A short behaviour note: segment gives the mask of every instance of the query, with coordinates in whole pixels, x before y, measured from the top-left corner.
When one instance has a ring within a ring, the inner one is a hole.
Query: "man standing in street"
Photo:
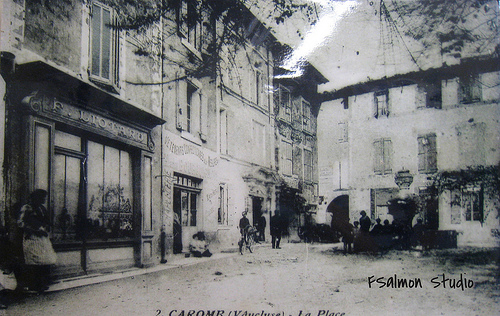
[[[267,225],[266,219],[264,215],[265,214],[262,214],[259,219],[258,222],[258,227],[259,241],[265,241],[265,233],[266,223]]]
[[[275,249],[282,249],[279,247],[280,243],[283,229],[283,220],[279,212],[280,211],[275,211],[275,214],[271,217],[270,222],[270,227],[272,239],[272,248]]]

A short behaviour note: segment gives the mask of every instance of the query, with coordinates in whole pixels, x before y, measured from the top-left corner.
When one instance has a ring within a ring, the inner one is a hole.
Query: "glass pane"
[[[104,163],[103,159],[104,155],[104,146],[90,141],[88,143],[87,170],[87,223],[89,234],[88,238],[96,238],[102,234],[101,229],[103,225],[103,220],[101,216],[100,217],[103,205],[103,194],[104,172]]]
[[[91,60],[92,62],[91,67],[91,71],[92,75],[100,76],[100,53],[101,47],[100,43],[101,39],[101,8],[94,4],[92,11],[92,26],[91,24],[92,32],[92,45]]]
[[[101,77],[108,79],[110,78],[110,59],[111,47],[112,29],[110,16],[110,12],[106,10],[103,10],[103,14],[102,37],[102,72]]]
[[[35,168],[34,181],[35,189],[43,189],[48,191],[49,187],[48,183],[49,181],[49,170],[50,148],[50,132],[49,128],[41,125],[37,124],[35,128]]]
[[[76,224],[78,220],[79,192],[80,186],[80,168],[81,164],[80,159],[61,155],[57,155],[55,158],[55,197],[54,210],[55,214],[54,237],[57,240],[74,240],[76,236]]]
[[[55,146],[56,146],[77,151],[81,151],[81,141],[80,137],[66,133],[60,131],[56,131],[55,134]]]
[[[188,226],[189,220],[189,206],[188,193],[185,191],[181,191],[181,220],[182,226]]]
[[[197,209],[197,204],[196,202],[197,198],[197,194],[190,192],[190,205],[191,211],[190,226],[195,226],[197,225],[196,221]]]

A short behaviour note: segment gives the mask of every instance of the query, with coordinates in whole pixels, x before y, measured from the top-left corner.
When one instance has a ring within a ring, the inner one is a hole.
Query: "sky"
[[[265,23],[279,40],[293,47],[294,51],[285,61],[282,67],[290,71],[290,76],[300,75],[300,60],[307,60],[313,65],[330,81],[320,86],[319,91],[333,91],[349,85],[403,73],[438,67],[444,64],[451,64],[459,62],[456,58],[443,57],[440,53],[440,47],[424,46],[422,42],[404,34],[422,26],[423,20],[406,14],[404,10],[390,11],[388,15],[380,15],[380,0],[304,0],[317,7],[317,23],[310,24],[303,15],[297,14],[278,25],[269,19]],[[248,0],[256,3],[250,7],[256,16],[267,17],[273,10],[273,3],[268,0]],[[417,0],[386,0],[387,7],[391,8],[390,3],[400,5]],[[499,43],[497,39],[488,44],[493,47]],[[488,25],[482,25],[480,32],[489,31],[484,29]],[[473,54],[464,50],[462,56]],[[482,45],[481,52],[488,51]],[[470,23],[475,19],[469,18]]]

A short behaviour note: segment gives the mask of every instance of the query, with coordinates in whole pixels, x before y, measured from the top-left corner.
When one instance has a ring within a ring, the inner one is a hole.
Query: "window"
[[[460,224],[463,222],[472,222],[476,221],[483,222],[483,192],[480,187],[473,186],[469,186],[461,190],[455,190],[451,192],[451,197],[450,201],[451,207],[451,224]]]
[[[177,111],[176,120],[177,129],[193,134],[197,133],[201,135],[203,129],[202,127],[205,122],[202,121],[203,117],[202,106],[202,95],[195,79],[191,79],[186,81],[176,83],[177,92]]]
[[[292,144],[283,140],[282,139],[280,148],[281,160],[280,158],[281,164],[281,172],[285,175],[292,175]]]
[[[425,135],[419,136],[417,140],[418,142],[418,167],[420,173],[431,173],[437,171],[437,158],[436,135],[433,133]]]
[[[220,113],[220,125],[219,129],[220,147],[220,153],[223,154],[228,154],[228,150],[227,119],[227,110],[221,108]]]
[[[304,180],[307,181],[313,181],[313,156],[311,151],[309,150],[304,149]]]
[[[178,13],[178,27],[179,35],[187,41],[191,45],[193,49],[199,51],[201,47],[201,35],[202,31],[201,22],[201,17],[199,13],[199,9],[197,6],[198,1],[194,1],[180,0],[180,7]]]
[[[482,91],[480,82],[478,74],[470,74],[465,76],[460,77],[459,82],[459,99],[461,103],[471,103],[481,101],[482,97]]]
[[[265,129],[265,125],[255,121],[253,121],[253,144],[254,148],[252,150],[254,154],[254,162],[261,164],[266,164],[266,144],[265,137],[266,139]]]
[[[112,26],[116,24],[116,19],[111,9],[97,2],[93,2],[91,11],[90,52],[90,78],[100,83],[116,86],[118,86],[119,47],[118,49],[119,41],[118,30]]]
[[[341,143],[347,142],[348,140],[348,128],[347,123],[343,122],[339,122],[341,123],[338,123],[339,127],[339,134],[338,141]]]
[[[390,139],[379,139],[374,141],[374,148],[375,152],[374,169],[375,174],[379,174],[381,175],[388,174],[392,173],[392,164],[391,160],[392,156],[392,143]]]
[[[382,90],[384,91],[379,91],[374,94],[374,117],[377,118],[384,116],[388,117],[389,115],[389,99],[388,90]]]
[[[302,149],[298,145],[294,145],[293,148],[292,156],[293,160],[292,169],[293,175],[301,176],[302,174],[302,164],[303,166],[302,157]]]
[[[291,122],[291,98],[290,91],[283,86],[279,85],[277,92],[275,95],[275,100],[276,104],[278,107],[278,116],[279,118],[288,122]]]
[[[418,108],[431,108],[442,109],[442,92],[441,81],[419,84],[417,88],[416,103]]]
[[[202,180],[191,177],[174,173],[174,211],[180,219],[181,225],[184,226],[197,226],[197,209],[199,193],[201,192],[201,184]]]
[[[218,223],[221,225],[228,225],[228,201],[227,188],[226,184],[220,184],[219,187],[219,198],[218,219]]]
[[[302,106],[303,128],[304,130],[311,133],[313,132],[312,128],[311,113],[311,109],[310,105],[307,101],[303,100],[302,101]]]

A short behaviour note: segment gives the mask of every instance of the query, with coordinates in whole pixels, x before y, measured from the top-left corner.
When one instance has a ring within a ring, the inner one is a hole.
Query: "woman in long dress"
[[[25,268],[25,279],[29,281],[28,289],[40,292],[46,290],[50,281],[50,266],[56,263],[56,256],[49,238],[50,222],[50,218],[47,210],[44,205],[48,195],[47,191],[41,189],[37,189],[31,193],[29,203],[22,206],[18,220],[18,226],[23,230],[23,252]]]

